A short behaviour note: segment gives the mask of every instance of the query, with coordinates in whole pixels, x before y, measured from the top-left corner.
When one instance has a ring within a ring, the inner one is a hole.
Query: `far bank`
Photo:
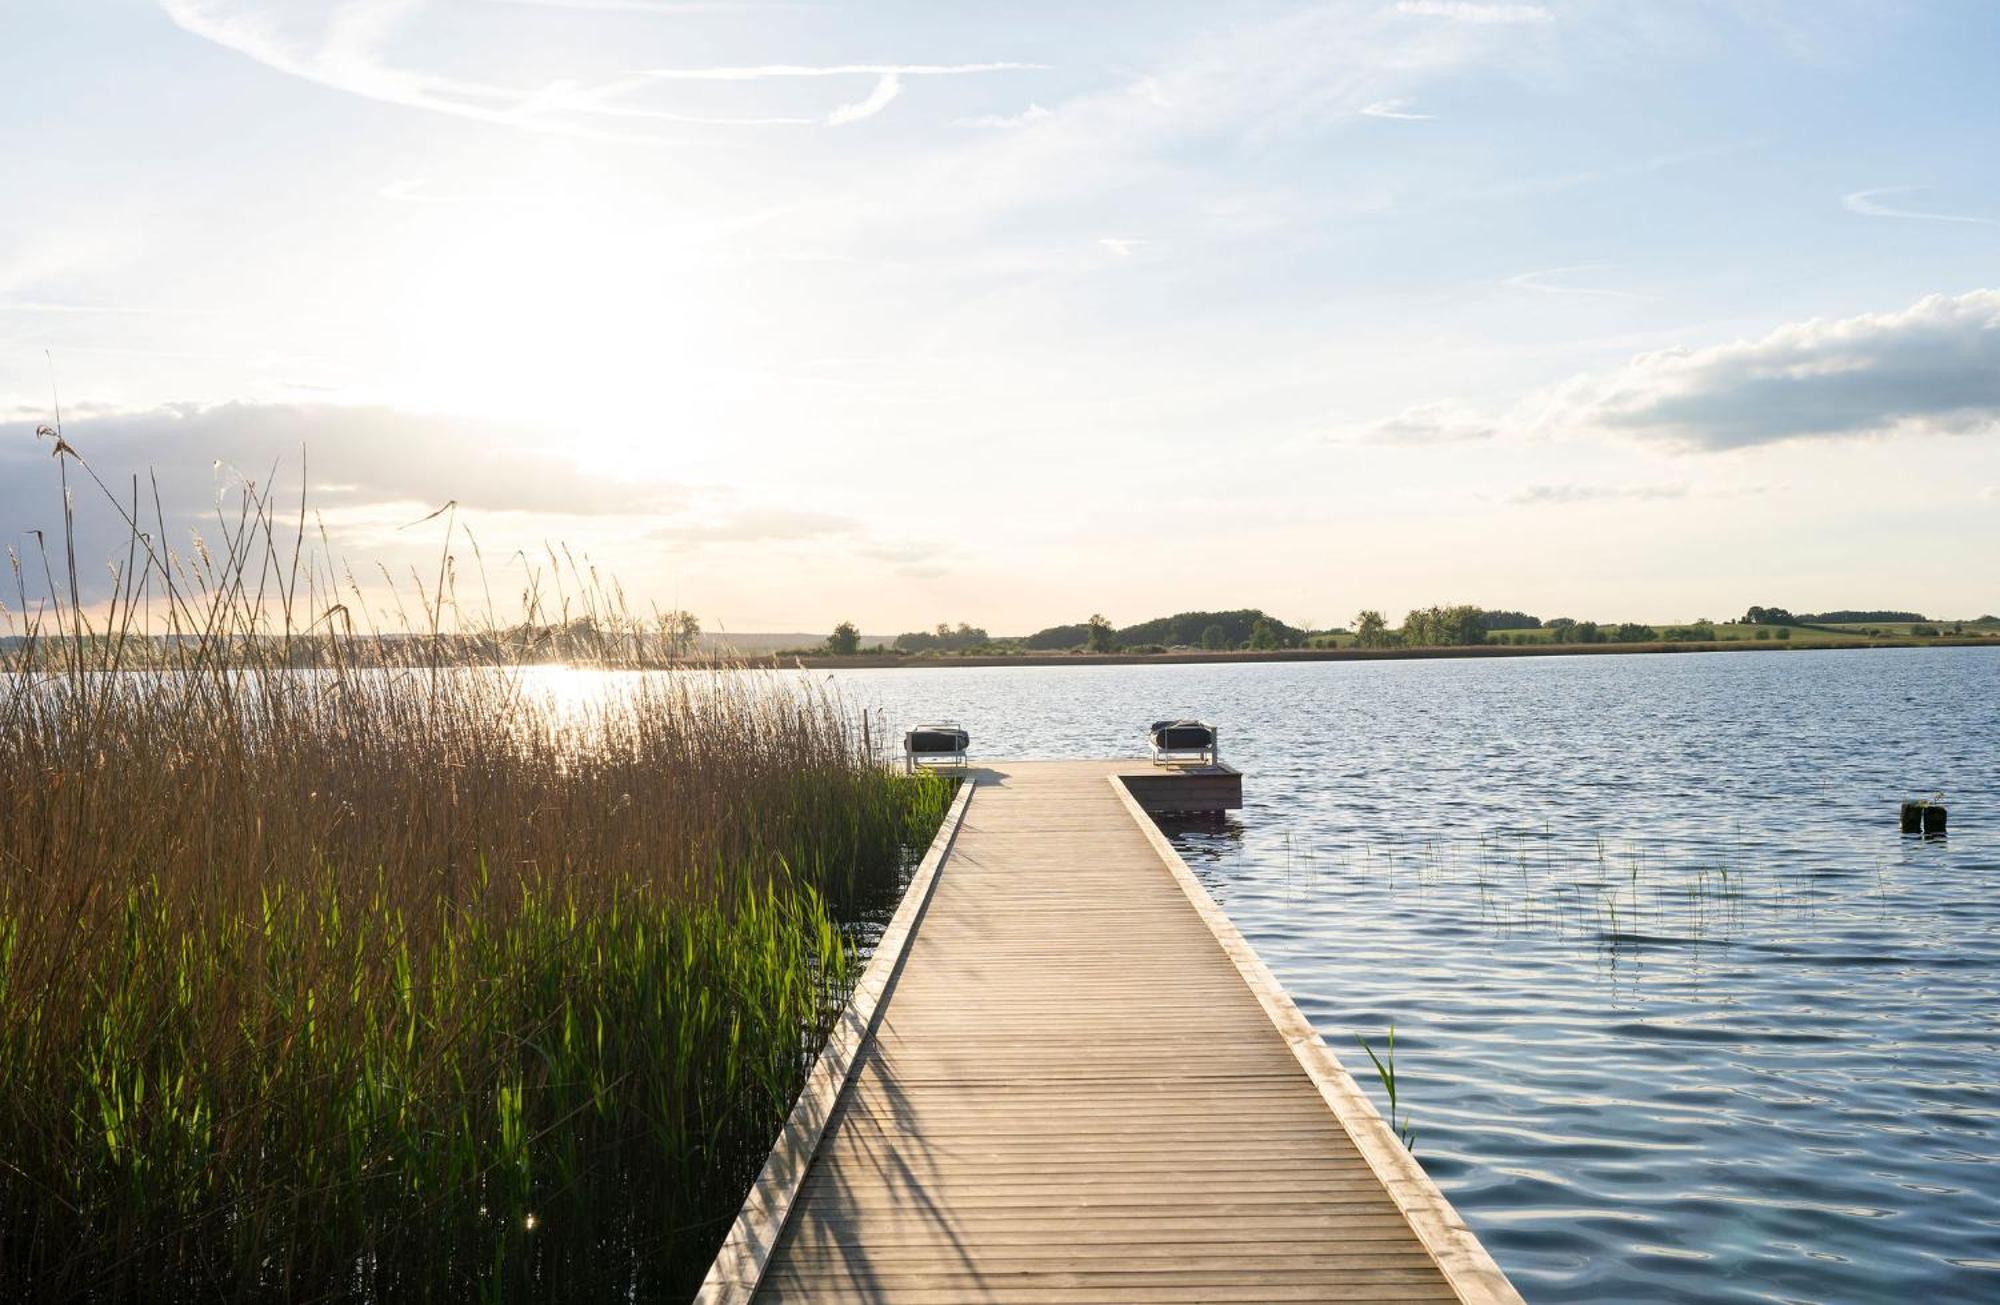
[[[960,668],[1319,662],[1446,659],[1488,657],[1532,657],[1755,652],[1776,653],[1897,648],[1982,647],[2000,649],[2000,638],[1946,637],[1918,639],[1840,639],[1777,641],[1723,640],[1708,642],[1656,642],[1621,644],[1536,644],[1374,648],[1313,648],[1219,651],[1186,650],[1155,653],[1061,653],[906,655],[859,653],[848,655],[779,655],[745,660],[744,664],[801,669]]]

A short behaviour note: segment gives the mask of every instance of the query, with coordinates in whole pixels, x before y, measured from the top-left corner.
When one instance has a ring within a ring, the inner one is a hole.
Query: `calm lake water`
[[[2000,1301],[2000,652],[1945,649],[1320,664],[852,671],[832,677],[851,704],[873,708],[890,731],[936,717],[962,720],[984,758],[1139,755],[1150,719],[1190,713],[1219,723],[1225,757],[1247,771],[1243,812],[1173,831],[1185,857],[1384,1111],[1388,1105],[1357,1037],[1381,1046],[1393,1024],[1400,1095],[1419,1157],[1530,1301]],[[1950,808],[1950,836],[1928,841],[1897,833],[1897,801],[1941,792]]]

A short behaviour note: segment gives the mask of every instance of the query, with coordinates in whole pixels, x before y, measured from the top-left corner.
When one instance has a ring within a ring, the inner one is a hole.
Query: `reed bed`
[[[855,974],[854,926],[892,904],[912,850],[928,842],[950,795],[942,780],[889,774],[838,702],[798,682],[726,669],[625,674],[649,633],[579,567],[554,612],[532,579],[518,624],[472,629],[459,622],[448,550],[434,587],[417,586],[413,640],[356,628],[360,596],[252,489],[219,548],[170,555],[118,499],[135,538],[108,600],[85,601],[73,555],[16,592],[23,636],[0,680],[0,1299],[133,1300],[670,1299],[687,1296],[766,1153]],[[518,664],[555,629],[573,658],[581,635],[604,669],[555,673]],[[293,670],[307,638],[318,670]]]

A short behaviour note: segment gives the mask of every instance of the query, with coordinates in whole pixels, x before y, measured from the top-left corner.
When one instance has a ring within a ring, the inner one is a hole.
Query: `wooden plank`
[[[1010,763],[975,771],[956,808],[956,829],[865,1018],[850,1025],[864,1034],[811,1100],[806,1126],[781,1138],[750,1225],[712,1269],[702,1300],[961,1301],[1464,1301],[1500,1305],[1520,1299],[1177,857],[1116,775],[1131,763]]]
[[[859,1062],[889,985],[901,964],[971,798],[973,785],[963,784],[883,934],[848,1003],[819,1055],[798,1100],[694,1300],[706,1305],[748,1300],[764,1273],[837,1102]]]

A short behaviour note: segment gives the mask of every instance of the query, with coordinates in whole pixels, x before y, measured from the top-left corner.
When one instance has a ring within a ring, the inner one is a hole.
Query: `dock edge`
[[[1202,885],[1121,777],[1114,774],[1106,779],[1238,971],[1326,1103],[1397,1206],[1452,1288],[1467,1305],[1525,1305],[1522,1297],[1438,1187],[1399,1140],[1329,1046],[1301,1012],[1247,940]]]
[[[795,1104],[694,1298],[695,1305],[747,1305],[760,1283],[834,1109],[858,1066],[861,1052],[872,1035],[885,994],[901,966],[917,926],[929,902],[939,870],[957,836],[977,782],[966,776],[855,988],[820,1053]]]

